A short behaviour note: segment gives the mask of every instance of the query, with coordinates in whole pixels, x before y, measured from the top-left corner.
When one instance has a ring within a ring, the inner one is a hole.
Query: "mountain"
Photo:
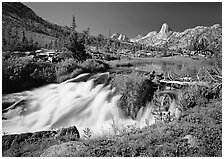
[[[147,34],[146,36],[139,38],[139,36],[133,39],[131,39],[131,41],[135,41],[134,42],[148,45],[155,46],[153,45],[158,45],[159,43],[163,43],[167,41],[170,36],[173,32],[169,27],[168,24],[164,23],[161,28],[158,34],[156,31],[152,31]]]
[[[202,26],[198,26],[194,28],[188,29],[182,32],[174,32],[170,38],[168,42],[171,49],[184,48],[194,47],[194,45],[204,45],[208,48],[216,48],[221,47],[222,43],[222,28],[220,24],[215,24],[215,25],[208,27]]]
[[[51,43],[57,39],[58,38],[69,34],[70,29],[68,27],[64,26],[60,26],[49,22],[40,17],[31,9],[23,4],[19,2],[3,2],[2,5],[2,33],[4,44],[6,43],[10,45],[14,45],[11,42],[15,40],[15,36],[20,42],[22,40],[23,32],[25,33],[25,37],[26,37],[28,41],[31,40],[35,43],[36,43],[41,47]]]
[[[111,39],[118,40],[124,42],[126,42],[130,40],[127,36],[119,33],[116,33],[112,35],[111,38]]]
[[[142,35],[138,35],[137,37],[130,39],[130,42],[135,42],[144,37]]]
[[[200,26],[198,26],[194,28],[186,29],[186,30],[182,32],[178,32],[172,31],[168,25],[168,24],[164,23],[158,33],[155,31],[150,32],[145,36],[140,38],[139,36],[133,39],[130,39],[131,42],[135,42],[140,44],[144,44],[150,46],[163,47],[166,45],[169,49],[188,48],[188,49],[194,47],[194,45],[206,45],[203,47],[214,48],[221,47],[222,41],[222,29],[221,25],[217,24],[214,25],[210,27]]]

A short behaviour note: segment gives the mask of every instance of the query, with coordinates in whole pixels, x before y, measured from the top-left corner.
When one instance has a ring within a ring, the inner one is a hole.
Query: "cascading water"
[[[30,91],[15,94],[11,94],[11,96],[20,96],[20,101],[4,110],[3,116],[6,120],[3,120],[3,132],[7,132],[11,134],[17,133],[30,132],[55,129],[72,126],[76,126],[82,137],[83,130],[89,127],[94,135],[99,135],[105,133],[113,134],[114,132],[112,126],[115,122],[118,128],[121,129],[130,125],[134,125],[141,128],[146,125],[145,121],[147,120],[150,125],[155,122],[152,114],[151,113],[152,107],[149,103],[147,107],[140,109],[136,121],[124,115],[123,111],[117,106],[120,96],[115,94],[115,90],[108,84],[109,73],[103,73],[92,76],[89,74],[83,74],[73,79],[71,79],[60,84],[52,84]]]

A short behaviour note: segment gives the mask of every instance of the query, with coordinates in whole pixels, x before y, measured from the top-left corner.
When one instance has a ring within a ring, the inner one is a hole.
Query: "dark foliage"
[[[6,60],[3,60],[3,64],[2,75],[3,93],[15,92],[24,90],[29,89],[40,86],[45,84],[54,82],[55,78],[55,72],[54,65],[48,62],[44,62],[43,60],[39,60],[37,61],[31,58],[25,57],[19,57],[21,58],[16,57],[12,57]]]
[[[84,43],[84,39],[80,37],[76,31],[74,31],[70,34],[70,38],[69,42],[66,47],[67,47],[67,49],[71,51],[73,54],[73,58],[79,60],[83,60],[81,61],[88,59],[86,58],[90,58],[90,56],[87,52],[86,54]]]
[[[151,101],[155,92],[157,88],[157,85],[150,80],[149,77],[140,73],[132,73],[128,75],[116,75],[112,82],[112,85],[117,88],[118,93],[122,95],[120,100],[119,103],[119,107],[129,116],[134,119],[136,118],[137,113],[141,107],[145,107],[147,103]]]
[[[57,63],[51,63],[40,59],[38,60],[34,58],[28,57],[19,57],[15,56],[8,54],[4,54],[2,64],[2,85],[3,83],[2,92],[5,93],[9,93],[21,91],[30,89],[51,83],[57,82],[61,82],[74,77],[82,73],[87,73],[102,72],[107,70],[110,67],[102,62],[98,62],[94,60],[90,59],[82,62],[72,59],[74,58],[66,59]]]

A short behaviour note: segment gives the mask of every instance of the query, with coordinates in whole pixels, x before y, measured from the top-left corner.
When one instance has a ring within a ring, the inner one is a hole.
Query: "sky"
[[[73,14],[76,18],[77,30],[81,32],[89,27],[91,35],[97,35],[101,33],[108,37],[110,31],[111,34],[118,33],[126,34],[129,38],[133,38],[139,35],[145,36],[149,31],[159,31],[163,23],[167,23],[173,31],[183,31],[186,29],[195,27],[200,25],[207,26],[211,26],[215,24],[222,24],[222,2],[150,2],[24,2],[22,3],[31,8],[37,15],[50,22],[60,25],[64,25],[71,26]]]

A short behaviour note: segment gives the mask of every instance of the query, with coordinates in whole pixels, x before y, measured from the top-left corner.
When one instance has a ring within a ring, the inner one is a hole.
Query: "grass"
[[[112,68],[113,72],[119,72],[122,74],[129,74],[132,72],[141,72],[145,73],[155,71],[158,73],[164,73],[165,77],[168,77],[168,73],[169,75],[171,74],[175,76],[174,78],[177,77],[190,77],[196,80],[197,78],[197,74],[202,70],[205,68],[211,72],[214,70],[214,67],[204,60],[203,59],[197,60],[193,60],[192,58],[179,56],[176,56],[172,57],[152,58],[132,59],[128,60],[126,59],[116,60],[107,62],[110,66]]]
[[[180,56],[175,56],[171,57],[165,57],[159,58],[155,57],[151,58],[142,58],[128,59],[124,59],[118,60],[108,61],[108,65],[109,64],[114,67],[120,67],[129,65],[131,66],[135,66],[149,64],[155,63],[154,64],[162,63],[182,65],[185,64],[187,65],[196,64],[200,65],[199,64],[203,63],[203,60],[193,60],[192,58],[188,58]]]

